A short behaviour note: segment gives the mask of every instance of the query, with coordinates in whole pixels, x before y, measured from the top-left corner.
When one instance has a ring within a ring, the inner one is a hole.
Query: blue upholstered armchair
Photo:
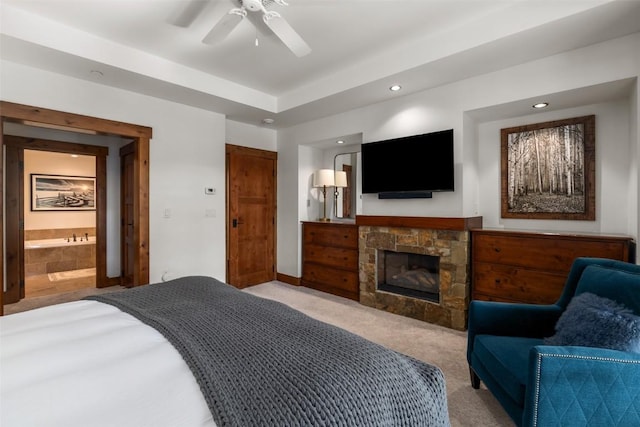
[[[559,301],[552,305],[539,305],[477,301],[471,301],[469,312],[467,358],[469,362],[472,386],[477,389],[482,381],[518,426],[640,426],[640,316],[640,265],[606,259],[590,258],[579,258],[574,261]],[[621,337],[624,342],[612,342]]]

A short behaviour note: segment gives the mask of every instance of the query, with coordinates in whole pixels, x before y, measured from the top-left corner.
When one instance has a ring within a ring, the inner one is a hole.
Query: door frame
[[[94,157],[95,165],[96,189],[95,187],[96,205],[96,281],[96,287],[106,287],[112,285],[111,280],[107,278],[106,271],[106,181],[107,177],[106,168],[106,160],[109,147],[64,142],[38,138],[30,138],[18,136],[3,135],[3,143],[7,148],[12,147],[19,150],[14,156],[18,156],[21,162],[24,158],[24,150],[43,151],[49,152],[75,154]],[[22,288],[18,291],[21,299],[24,297],[24,253],[23,249],[24,237],[24,227],[19,227],[19,239],[9,240],[5,243],[5,251],[10,258],[12,254],[18,254],[15,261],[20,264],[20,284],[15,283]],[[12,174],[21,174],[18,179],[19,185],[17,189],[21,202],[18,207],[18,218],[7,212],[3,212],[8,225],[11,218],[19,219],[24,222],[24,202],[23,197],[25,189],[25,183],[22,177],[23,172],[15,170],[10,174],[7,168],[3,178],[16,177]],[[5,154],[5,158],[8,162],[13,157]],[[6,199],[9,194],[8,189],[3,198]],[[6,286],[10,287],[12,282],[8,282]],[[8,273],[6,279],[10,278]]]
[[[136,147],[136,154],[134,164],[134,210],[137,223],[134,227],[134,245],[136,253],[134,269],[134,280],[133,287],[149,283],[149,161],[150,141],[153,130],[149,127],[132,124],[31,106],[3,101],[0,101],[0,191],[2,195],[0,199],[0,235],[4,242],[4,221],[5,195],[2,189],[4,185],[4,122],[12,122],[35,126],[81,132],[91,132],[97,134],[118,136],[132,140]],[[5,247],[0,241],[0,290],[4,289]],[[0,315],[2,315],[4,303],[3,290],[0,294]],[[106,228],[102,240],[106,243]]]
[[[133,280],[133,273],[135,261],[135,252],[128,249],[132,244],[131,236],[135,234],[135,222],[131,217],[135,217],[135,212],[129,212],[128,207],[130,205],[127,196],[134,193],[134,186],[132,180],[133,176],[129,175],[131,165],[128,168],[128,163],[129,157],[135,160],[135,156],[136,148],[133,143],[128,143],[119,149],[120,167],[120,212],[121,216],[120,233],[120,253],[121,267],[120,284],[126,287],[130,287]],[[130,263],[130,256],[133,255],[133,263]],[[128,223],[131,218],[132,223]]]

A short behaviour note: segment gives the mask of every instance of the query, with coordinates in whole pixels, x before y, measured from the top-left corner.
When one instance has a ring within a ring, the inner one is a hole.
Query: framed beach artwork
[[[595,115],[586,116],[501,129],[501,217],[506,218],[573,220],[595,220]]]
[[[95,191],[96,181],[95,177],[71,176],[36,174],[31,174],[31,211],[80,211],[87,210],[91,211],[95,210]]]

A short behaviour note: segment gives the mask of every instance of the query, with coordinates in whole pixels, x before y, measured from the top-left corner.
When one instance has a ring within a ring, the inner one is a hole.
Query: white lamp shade
[[[335,185],[334,170],[332,169],[322,169],[314,172],[313,187],[333,186]]]
[[[338,187],[347,187],[347,176],[346,171],[336,171],[335,174],[335,186]]]

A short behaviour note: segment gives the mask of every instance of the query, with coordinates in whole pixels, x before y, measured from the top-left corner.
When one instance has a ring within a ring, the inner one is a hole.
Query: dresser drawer
[[[561,236],[549,235],[542,235],[534,237],[522,236],[515,237],[486,234],[473,235],[473,261],[501,264],[567,273],[576,257],[595,257],[617,259],[625,259],[625,246],[618,241],[609,242],[601,240],[597,241],[586,238],[578,238],[574,237],[567,239]]]
[[[610,236],[590,234],[579,235],[575,234],[541,233],[526,231],[494,230],[472,230],[472,295],[473,299],[541,304],[551,304],[557,301],[562,291],[572,264],[579,257],[592,257],[631,261],[635,256],[635,244],[631,238],[626,236]]]
[[[332,225],[318,224],[310,224],[304,223],[304,245],[311,244],[322,246],[326,246],[334,248],[339,248],[358,249],[358,236],[357,227],[353,226],[347,226],[331,224]]]
[[[304,266],[304,280],[314,287],[313,284],[323,285],[337,289],[341,289],[349,292],[356,293],[359,291],[359,280],[357,272],[329,268],[325,266],[307,263]]]
[[[487,299],[542,304],[551,304],[557,301],[563,289],[567,275],[537,270],[532,270],[524,268],[494,264],[476,263],[473,267],[473,299]]]
[[[357,271],[358,267],[358,252],[352,249],[338,248],[328,248],[325,246],[320,246],[313,244],[305,244],[303,251],[303,258],[305,265],[308,263],[316,263],[331,267],[340,268],[347,270]]]
[[[344,224],[329,222],[303,222],[302,279],[300,283],[304,286],[352,299],[359,300],[358,247],[358,227],[354,224]]]

